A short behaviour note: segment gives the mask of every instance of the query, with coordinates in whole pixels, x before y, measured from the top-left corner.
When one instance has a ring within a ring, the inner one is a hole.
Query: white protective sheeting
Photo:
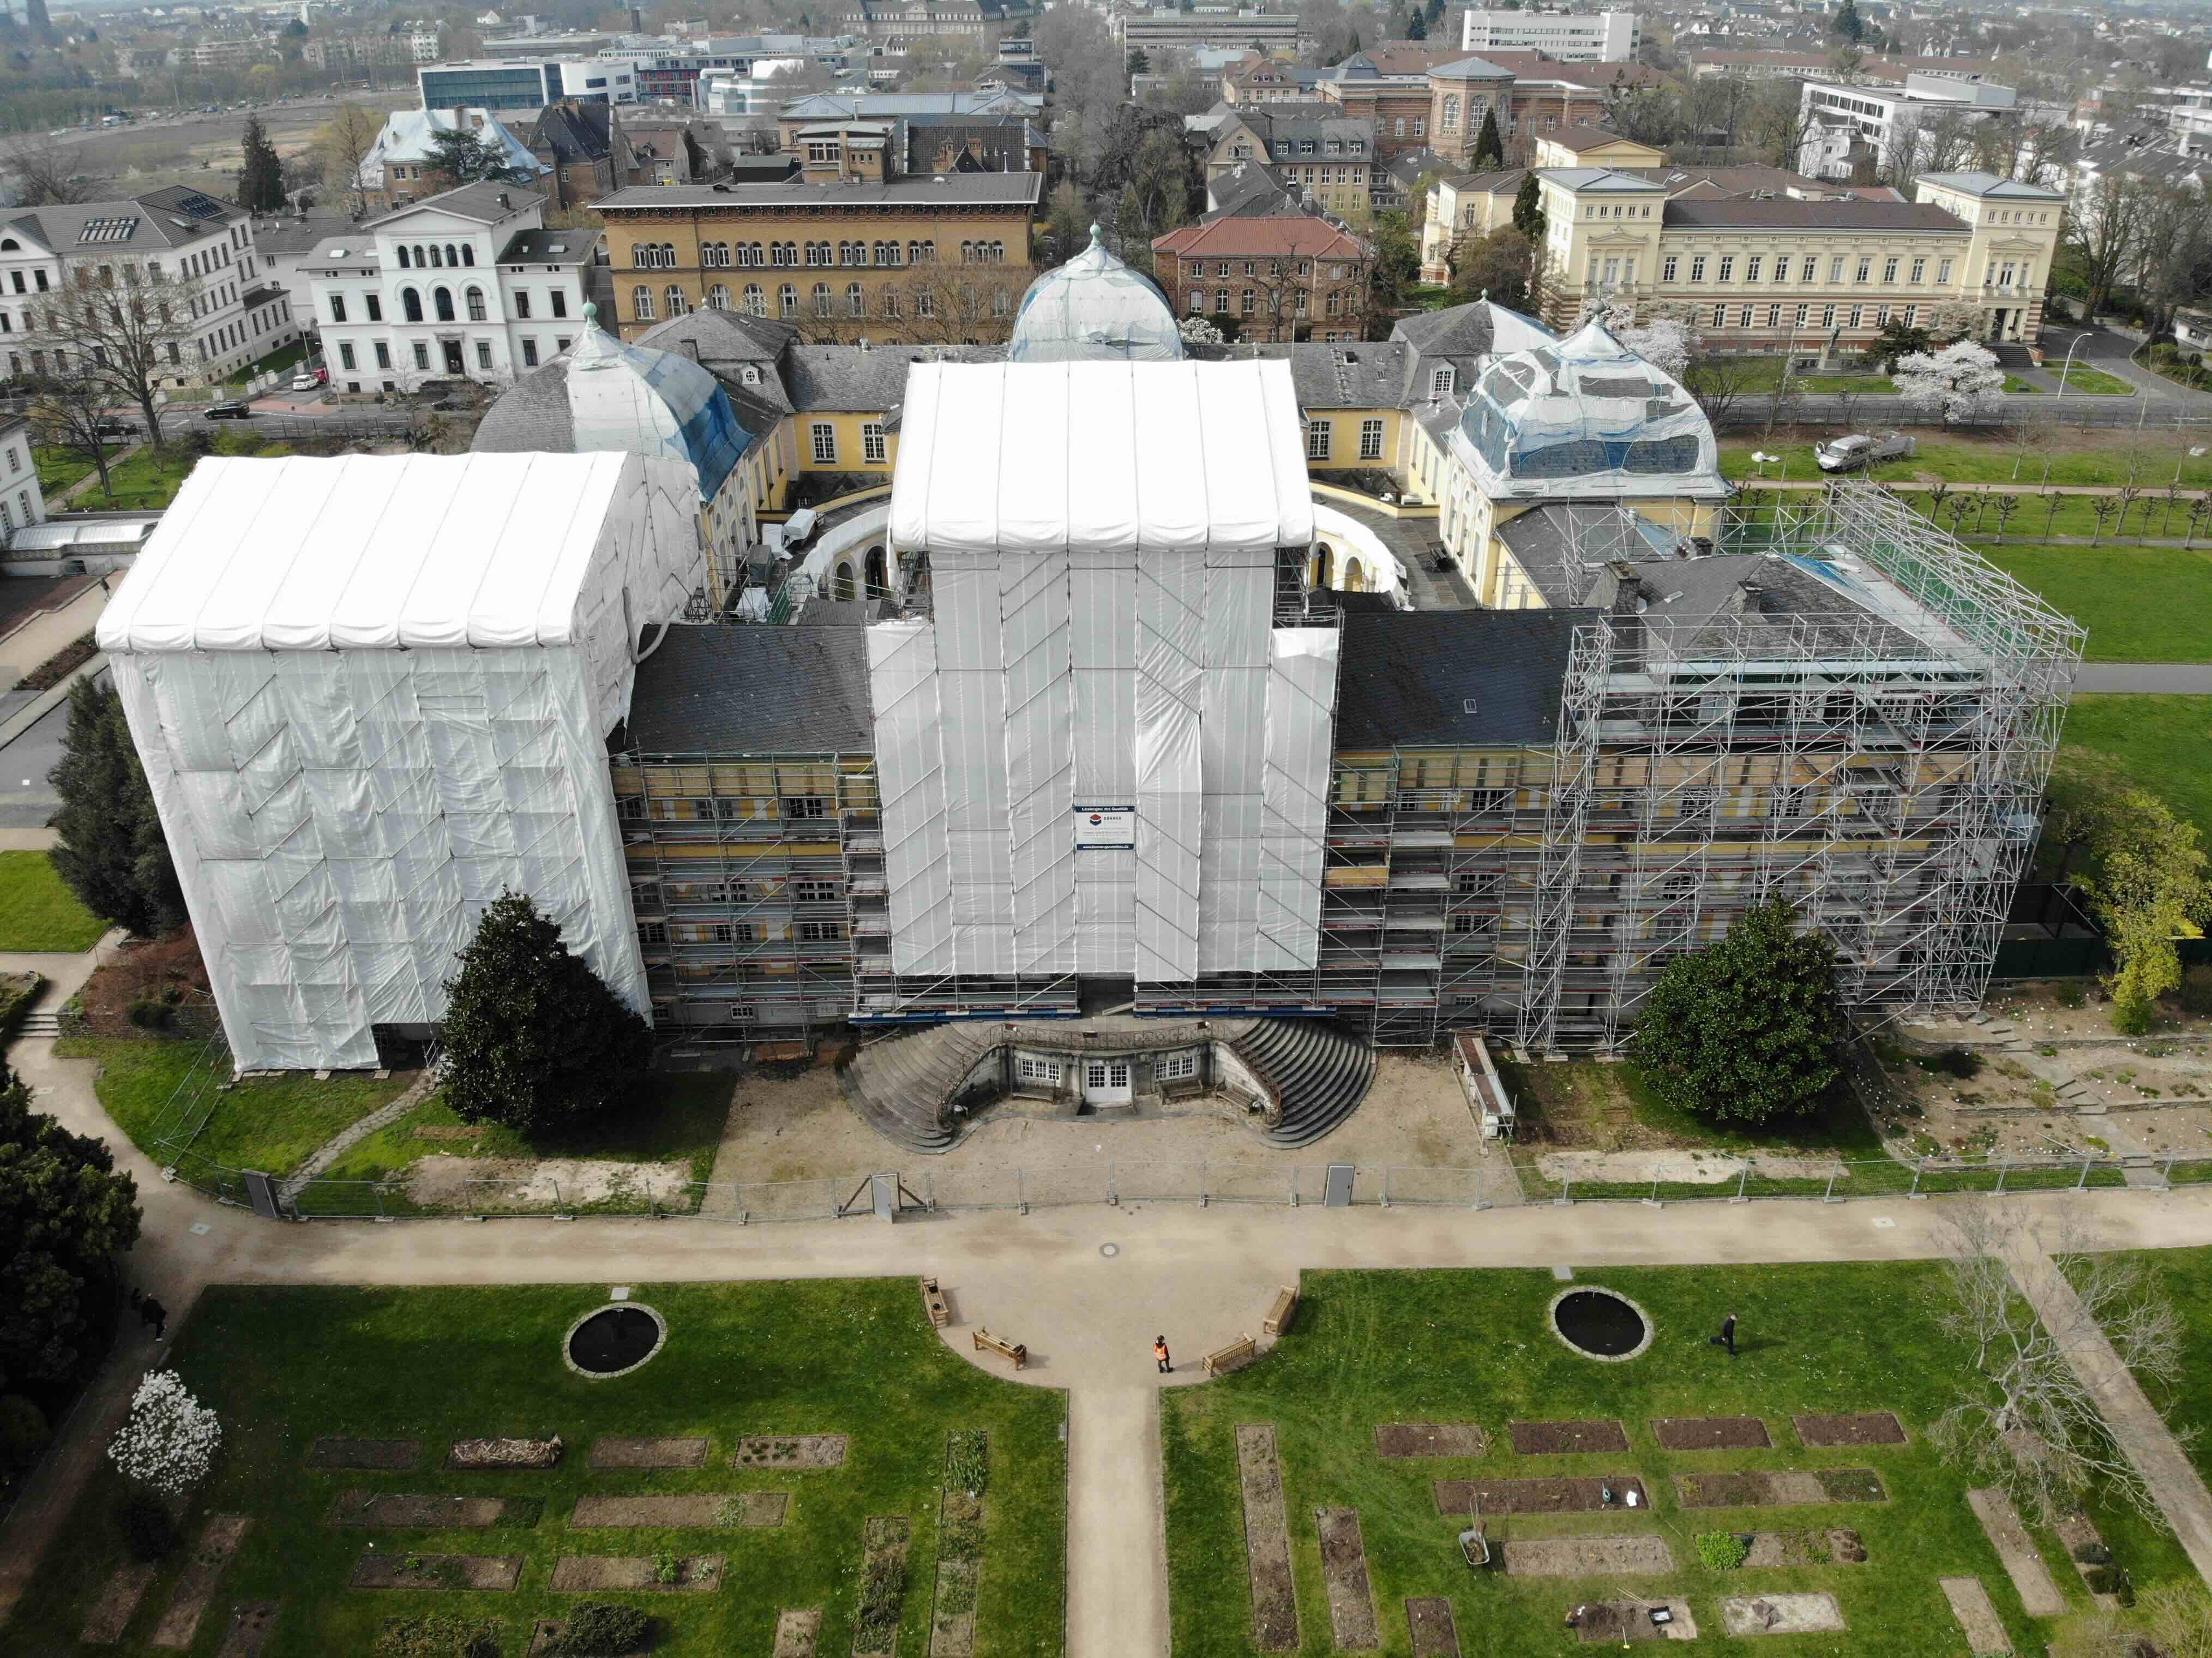
[[[703,573],[687,468],[625,456],[495,456],[203,461],[98,625],[156,803],[238,1066],[285,1069],[374,1066],[373,1025],[431,1023],[443,1013],[443,985],[483,908],[505,888],[529,894],[616,993],[642,1013],[648,1007],[604,744],[627,707],[633,677],[630,630],[673,618]]]
[[[890,513],[894,547],[928,554],[934,620],[871,628],[872,691],[884,795],[895,969],[902,975],[1097,975],[1184,985],[1205,973],[1313,963],[1317,935],[1320,818],[1303,804],[1324,797],[1334,667],[1333,631],[1326,667],[1274,685],[1272,617],[1278,547],[1304,554],[1314,534],[1297,413],[1284,364],[921,365],[914,372]],[[1262,878],[1270,852],[1288,868],[1310,871],[1314,893],[1267,904]],[[1115,817],[1134,813],[1134,845],[1109,845]],[[1304,731],[1312,695],[1322,697],[1319,742]],[[1279,701],[1298,730],[1273,735]]]
[[[1253,936],[1250,967],[1261,971],[1312,967],[1316,958],[1319,915],[1325,860],[1327,798],[1334,726],[1334,711],[1341,635],[1336,629],[1278,629],[1271,639],[1265,795],[1260,863],[1260,922]]]

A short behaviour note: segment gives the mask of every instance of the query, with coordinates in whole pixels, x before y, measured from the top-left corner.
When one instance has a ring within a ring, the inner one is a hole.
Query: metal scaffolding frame
[[[1849,483],[1728,517],[1717,551],[1765,553],[1872,574],[1874,606],[1809,616],[1747,611],[1658,620],[1620,606],[1577,627],[1565,680],[1516,1037],[1526,1049],[1613,1046],[1668,959],[1723,932],[1732,915],[1771,895],[1787,897],[1837,942],[1845,999],[1858,1009],[1978,1002],[1985,988],[2012,893],[2033,850],[2039,809],[2085,630],[1879,487]]]

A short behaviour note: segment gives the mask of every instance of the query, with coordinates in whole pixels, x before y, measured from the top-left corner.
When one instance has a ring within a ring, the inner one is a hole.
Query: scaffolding
[[[1650,615],[1620,598],[1577,629],[1565,677],[1515,1035],[1525,1049],[1613,1048],[1667,962],[1717,936],[1749,905],[1782,896],[1836,942],[1845,1001],[1858,1010],[1974,1003],[1984,994],[2011,896],[2033,852],[2045,787],[2085,635],[2082,629],[1879,487],[1850,483],[1726,519],[1717,552],[1769,555],[1850,600],[1808,615],[1765,610],[1751,583],[1744,604],[1692,616]]]

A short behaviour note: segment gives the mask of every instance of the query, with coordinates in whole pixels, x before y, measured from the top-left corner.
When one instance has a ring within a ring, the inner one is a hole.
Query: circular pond
[[[1632,1358],[1647,1350],[1652,1338],[1650,1317],[1636,1303],[1608,1289],[1584,1288],[1564,1292],[1553,1298],[1548,1313],[1554,1332],[1571,1348],[1585,1356],[1613,1362]]]
[[[570,1368],[590,1378],[605,1379],[622,1375],[641,1365],[653,1357],[666,1338],[665,1322],[654,1309],[638,1304],[615,1304],[592,1312],[572,1325],[564,1340],[563,1355]]]

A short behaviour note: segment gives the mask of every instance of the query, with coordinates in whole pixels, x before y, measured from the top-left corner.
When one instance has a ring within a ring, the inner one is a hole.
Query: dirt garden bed
[[[578,1497],[569,1523],[575,1529],[612,1528],[707,1529],[736,1527],[769,1527],[782,1525],[790,1499],[782,1492],[743,1492]]]
[[[326,1436],[315,1441],[307,1460],[308,1467],[319,1469],[402,1472],[411,1471],[419,1461],[422,1442],[414,1438],[371,1439]]]
[[[855,1658],[890,1658],[895,1654],[907,1587],[907,1562],[910,1542],[910,1521],[903,1515],[871,1515],[866,1522],[860,1582],[860,1601],[851,1647]]]
[[[1480,1457],[1486,1450],[1487,1436],[1480,1427],[1469,1424],[1379,1424],[1373,1429],[1378,1455],[1384,1458]]]
[[[358,1560],[348,1581],[356,1588],[511,1592],[518,1587],[525,1557],[488,1557],[458,1554],[417,1554],[373,1547]]]
[[[415,1493],[393,1493],[351,1489],[339,1492],[331,1515],[332,1523],[340,1527],[455,1529],[534,1525],[542,1512],[543,1500]]]
[[[158,1564],[131,1562],[114,1570],[88,1610],[78,1639],[85,1644],[113,1644],[119,1642],[159,1571]]]
[[[1801,1414],[1792,1417],[1793,1424],[1803,1445],[1812,1448],[1906,1444],[1908,1438],[1899,1418],[1889,1410],[1878,1410],[1832,1415]]]
[[[1583,1603],[1576,1607],[1576,1631],[1577,1640],[1584,1644],[1695,1639],[1698,1629],[1685,1601],[1624,1600]],[[1656,1608],[1665,1608],[1669,1617],[1665,1624],[1655,1624],[1651,1615]]]
[[[1262,1650],[1293,1650],[1299,1644],[1297,1613],[1287,1528],[1287,1520],[1274,1429],[1271,1424],[1246,1424],[1235,1430],[1252,1598],[1255,1643]]]
[[[545,1655],[558,1653],[560,1641],[568,1629],[567,1619],[539,1619],[532,1625],[531,1642],[527,1650],[528,1658],[545,1658]],[[641,1655],[651,1651],[655,1641],[649,1631],[644,1643],[622,1658],[640,1658]]]
[[[1316,1515],[1334,1645],[1339,1650],[1367,1650],[1380,1648],[1381,1638],[1358,1512],[1348,1509],[1322,1509]]]
[[[2000,1558],[2028,1616],[2039,1618],[2061,1617],[2068,1610],[2066,1601],[2049,1572],[2040,1552],[2027,1531],[2010,1497],[1999,1488],[1970,1489],[1966,1496],[1992,1546]]]
[[[515,1470],[548,1470],[559,1466],[565,1448],[562,1438],[556,1435],[546,1439],[512,1438],[489,1438],[456,1441],[451,1447],[444,1466],[450,1471]]]
[[[672,1557],[675,1576],[665,1582],[661,1576],[662,1562],[651,1556],[565,1556],[556,1561],[549,1587],[556,1593],[588,1593],[604,1591],[662,1593],[710,1593],[720,1588],[726,1556],[720,1554]]]
[[[1723,1624],[1729,1636],[1741,1637],[1844,1630],[1847,1625],[1833,1595],[1820,1592],[1729,1597],[1720,1602]]]
[[[273,1625],[279,1604],[272,1601],[244,1602],[234,1607],[230,1624],[215,1658],[258,1658],[274,1634]]]
[[[177,1582],[170,1601],[150,1638],[154,1646],[182,1649],[191,1647],[204,1614],[213,1599],[220,1580],[253,1521],[250,1515],[217,1515],[210,1518]]]
[[[1996,1658],[1996,1655],[2009,1655],[2014,1649],[1984,1588],[1977,1576],[1939,1578],[1939,1584],[1966,1639],[1969,1651],[1978,1658]]]
[[[1617,1575],[1662,1575],[1676,1570],[1674,1556],[1666,1538],[1656,1535],[1587,1536],[1511,1540],[1498,1544],[1505,1573],[1510,1576],[1594,1577]]]
[[[815,1658],[823,1612],[818,1609],[784,1610],[779,1615],[771,1658]]]
[[[1846,1468],[1806,1471],[1756,1471],[1675,1475],[1680,1504],[1686,1509],[1795,1506],[1887,1501],[1887,1494],[1878,1475],[1872,1469]]]
[[[1670,1451],[1695,1451],[1721,1449],[1771,1448],[1771,1441],[1763,1421],[1756,1417],[1723,1417],[1697,1418],[1658,1418],[1650,1424],[1660,1446]]]
[[[1638,1509],[1649,1509],[1650,1497],[1640,1479],[1631,1474],[1604,1477],[1458,1479],[1434,1481],[1434,1492],[1439,1512],[1450,1516],[1467,1515],[1478,1500],[1482,1515],[1605,1511],[1628,1508],[1627,1497],[1633,1491]],[[1610,1487],[1612,1502],[1606,1501],[1605,1489]]]
[[[664,1437],[631,1437],[604,1436],[593,1442],[587,1465],[594,1471],[633,1468],[652,1469],[696,1468],[705,1466],[710,1449],[710,1441],[703,1436]]]
[[[1443,1597],[1419,1597],[1407,1600],[1405,1606],[1412,1642],[1413,1658],[1460,1658],[1460,1649],[1450,1602]]]
[[[149,1032],[130,1021],[129,1011],[132,1005],[149,1002],[165,1005],[172,1017],[166,1034],[179,1036],[204,1036],[221,1028],[213,1006],[208,975],[192,932],[188,926],[150,941],[126,943],[97,969],[65,1006],[59,1023],[65,1035],[143,1038]],[[173,1005],[164,1002],[165,993],[182,999]]]
[[[987,1529],[984,1490],[988,1483],[988,1440],[984,1433],[957,1430],[947,1435],[944,1488],[940,1502],[938,1561],[930,1625],[929,1658],[972,1658],[976,1644],[978,1592]]]
[[[1863,1564],[1869,1558],[1868,1552],[1856,1530],[1840,1527],[1822,1529],[1797,1529],[1757,1532],[1750,1534],[1749,1549],[1741,1566],[1748,1569],[1780,1569],[1842,1564]]]
[[[1521,1455],[1570,1454],[1600,1452],[1625,1453],[1630,1448],[1624,1427],[1618,1420],[1595,1420],[1510,1422],[1509,1430],[1515,1452]]]
[[[806,1470],[841,1467],[847,1455],[847,1436],[842,1434],[752,1436],[739,1440],[732,1461],[737,1467]]]

